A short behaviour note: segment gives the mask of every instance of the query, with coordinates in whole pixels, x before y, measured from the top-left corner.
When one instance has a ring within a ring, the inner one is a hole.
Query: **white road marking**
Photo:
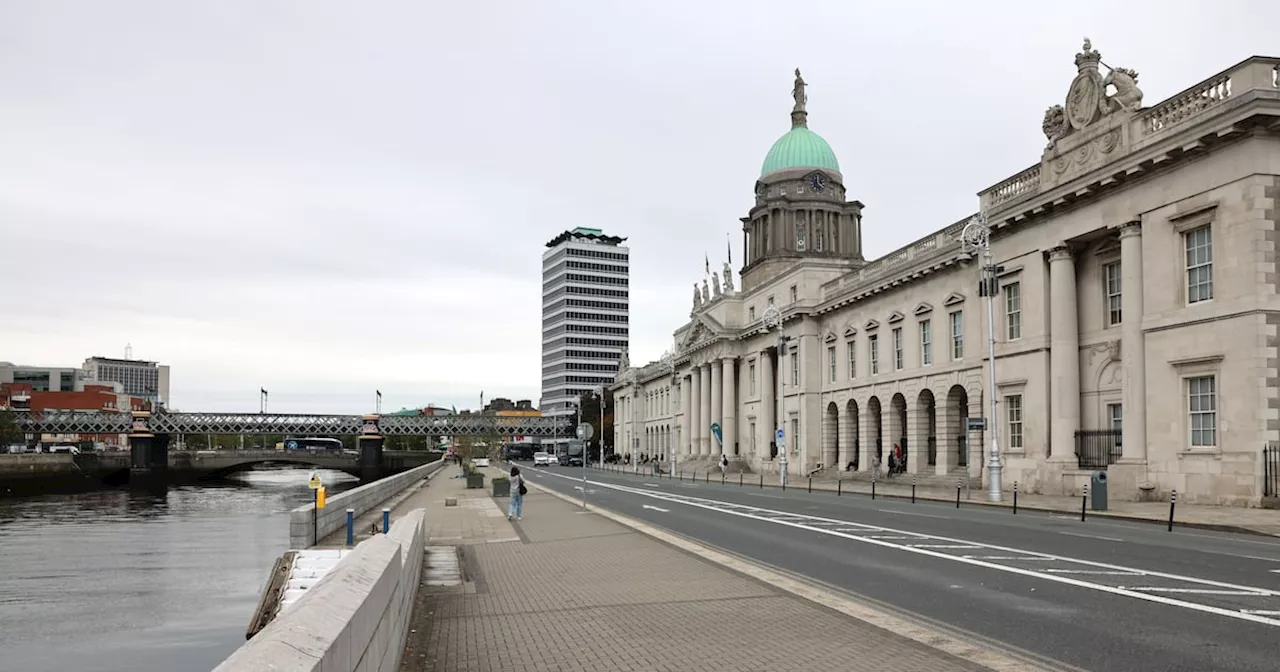
[[[669,509],[662,508],[646,504],[642,506],[645,509],[653,510],[661,512],[669,512]]]
[[[1044,571],[1057,574],[1108,575],[1137,576],[1145,575],[1144,573],[1138,572],[1119,571],[1107,570],[1076,570],[1049,568]]]
[[[932,518],[939,519],[950,520],[951,518],[947,516],[901,511],[882,509],[878,509],[880,512],[892,514]]]
[[[1219,595],[1245,595],[1266,596],[1268,593],[1245,590],[1226,590],[1204,589],[1175,588],[1171,587],[1126,587],[1122,586],[1121,589],[1128,590],[1171,593],[1196,594]]]
[[[911,544],[910,547],[915,548],[953,549],[979,549],[983,546],[973,545],[967,545],[929,544]]]
[[[1015,556],[981,555],[964,555],[963,558],[981,560],[1006,561],[1035,561],[1039,560],[1048,561],[1054,561],[1058,559],[1050,557]]]
[[[1124,542],[1125,540],[1119,538],[1079,533],[1060,531],[1059,533],[1064,535],[1089,538],[1115,542]]]
[[[649,487],[657,488],[661,486],[659,484],[649,483],[645,483],[644,485],[648,487]]]
[[[1280,610],[1257,610],[1241,609],[1240,611],[1244,613],[1268,616],[1280,616]]]
[[[818,522],[840,522],[847,526],[892,533],[905,532],[886,527],[797,514],[672,493],[662,493],[605,483],[593,483],[618,491],[765,522],[788,526],[855,541],[985,568],[1196,611],[1273,626],[1280,626],[1280,619],[1153,594],[1154,590],[1139,590],[1093,582],[1038,570],[1016,567],[926,548],[919,548],[869,536],[849,534],[812,524]],[[1205,589],[1185,589],[1188,594],[1208,594],[1279,598],[1280,592],[1210,580],[1152,571],[989,544],[974,544],[981,548],[1028,556],[1028,560],[1038,558],[1104,569],[1130,572],[1192,584],[1215,587],[1214,592],[1197,592]],[[973,544],[968,540],[906,532],[915,536],[911,539],[928,539],[964,544]],[[808,522],[792,522],[778,517],[803,520]]]

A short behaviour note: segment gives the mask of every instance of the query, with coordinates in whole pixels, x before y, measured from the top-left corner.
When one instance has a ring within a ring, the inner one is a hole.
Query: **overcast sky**
[[[540,261],[544,243],[566,228],[589,225],[627,238],[632,251],[632,362],[656,358],[689,312],[689,284],[701,278],[704,252],[719,267],[730,236],[740,266],[741,228],[765,152],[790,125],[792,70],[799,66],[809,84],[810,126],[834,146],[850,196],[865,203],[864,248],[872,259],[976,211],[978,191],[1039,161],[1043,110],[1064,99],[1084,35],[1111,65],[1136,69],[1149,106],[1254,54],[1280,55],[1280,3],[1240,1],[1074,2],[1043,9],[1029,2],[671,1],[356,2],[0,0],[0,243],[6,287],[0,294],[0,361],[73,367],[90,355],[122,356],[129,342],[135,356],[171,364],[173,406],[191,410],[257,410],[258,387],[270,389],[272,411],[366,412],[381,388],[386,409],[430,403],[474,407],[480,395],[538,399],[540,376]]]

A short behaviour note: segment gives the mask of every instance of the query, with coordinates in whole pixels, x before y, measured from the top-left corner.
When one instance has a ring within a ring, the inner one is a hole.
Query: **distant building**
[[[539,407],[544,415],[569,415],[576,412],[576,403],[582,394],[613,383],[629,343],[629,249],[623,245],[625,238],[605,235],[600,229],[576,228],[559,235],[547,243],[543,259],[542,383]]]
[[[81,390],[65,391],[35,389],[31,384],[7,382],[0,384],[0,408],[38,412],[53,410],[93,411],[112,412],[147,410],[151,406],[148,400],[122,393],[118,384],[84,384]],[[45,434],[36,438],[40,443],[49,444],[91,441],[100,446],[115,447],[127,445],[126,434]]]
[[[83,390],[87,376],[84,371],[74,368],[18,365],[8,362],[0,362],[0,384],[13,383],[29,385],[32,391],[40,391],[67,392]]]
[[[84,361],[83,369],[89,381],[98,382],[114,382],[122,384],[124,394],[142,397],[153,402],[158,402],[166,407],[169,403],[170,373],[168,365],[160,365],[155,362],[140,360],[92,357]]]

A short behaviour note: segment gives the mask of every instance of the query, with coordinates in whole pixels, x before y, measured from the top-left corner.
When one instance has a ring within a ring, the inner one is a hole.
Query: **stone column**
[[[755,456],[763,460],[768,459],[770,445],[775,439],[775,432],[777,427],[776,416],[776,383],[772,358],[767,350],[758,353],[759,368],[761,372],[759,389],[761,405],[761,414],[764,441],[758,444],[762,454]]]
[[[1142,237],[1142,224],[1140,220],[1125,224],[1120,230],[1121,254],[1121,314],[1121,348],[1120,352],[1123,376],[1122,460],[1141,462],[1146,460],[1146,430],[1145,337],[1142,327],[1144,304]]]
[[[928,437],[928,430],[927,426],[928,416],[927,411],[921,408],[918,399],[907,402],[906,422],[907,452],[907,472],[911,474],[920,474],[920,466],[927,463]]]
[[[957,460],[953,444],[954,438],[958,431],[958,424],[959,420],[954,417],[954,412],[949,403],[949,398],[944,398],[940,403],[935,398],[937,448],[935,469],[934,473],[939,476],[944,476],[949,473]]]
[[[692,397],[692,387],[687,376],[682,375],[680,379],[680,403],[683,416],[679,428],[678,438],[679,444],[678,449],[684,454],[689,454],[691,450],[689,426],[690,428],[692,410],[690,401]]]
[[[860,423],[860,427],[863,435],[861,441],[862,457],[861,455],[859,471],[871,472],[876,455],[876,430],[882,423],[883,408],[880,414],[873,414],[871,404],[865,402],[862,406],[863,417]]]
[[[702,408],[698,418],[702,425],[698,429],[698,455],[703,456],[709,456],[712,452],[712,431],[710,427],[712,423],[712,365],[705,364],[698,367],[698,374],[703,381],[700,386],[703,391],[699,400]]]
[[[711,378],[711,412],[709,421],[705,423],[708,427],[710,454],[718,456],[722,451],[720,446],[710,428],[711,423],[716,423],[720,425],[723,439],[724,423],[722,414],[723,408],[723,368],[720,361],[715,360],[709,365]]]
[[[689,456],[695,456],[700,453],[701,439],[702,434],[700,430],[703,415],[702,396],[702,380],[700,367],[694,366],[690,372],[690,419],[688,432],[689,436]]]
[[[1080,415],[1079,374],[1079,347],[1076,274],[1072,252],[1067,246],[1061,245],[1049,251],[1050,296],[1051,312],[1050,321],[1051,341],[1051,425],[1050,460],[1071,461],[1074,455],[1075,432],[1079,429]]]
[[[737,405],[736,378],[737,358],[727,357],[722,360],[722,396],[723,394],[721,420],[724,450],[725,454],[734,454],[734,449],[737,438],[737,426],[736,411]]]

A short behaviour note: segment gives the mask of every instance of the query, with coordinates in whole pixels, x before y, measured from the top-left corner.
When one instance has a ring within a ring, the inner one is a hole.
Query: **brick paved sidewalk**
[[[485,490],[465,490],[461,480],[448,478],[450,468],[423,491],[433,547],[459,547],[464,583],[454,586],[427,585],[426,571],[417,598],[402,670],[414,672],[696,671],[708,670],[755,671],[942,672],[986,669],[904,637],[845,616],[693,556],[532,487],[526,499],[523,523],[511,523],[505,517],[506,500],[492,500]],[[458,497],[458,507],[444,507],[445,497]]]

